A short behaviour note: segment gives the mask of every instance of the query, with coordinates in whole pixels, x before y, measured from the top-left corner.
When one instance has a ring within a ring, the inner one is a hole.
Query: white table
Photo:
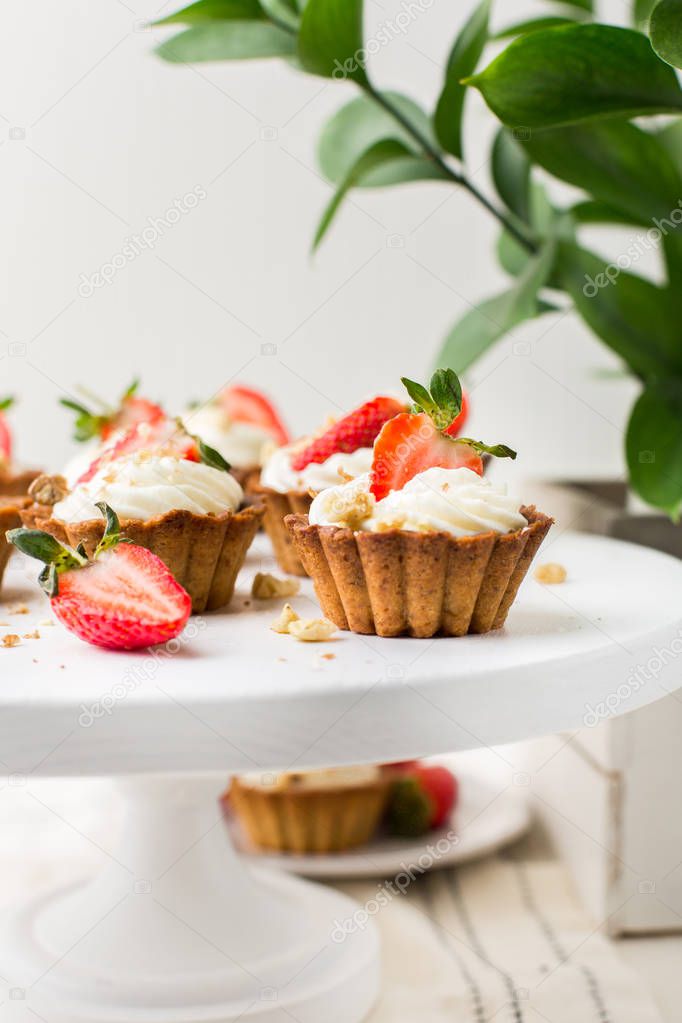
[[[331,939],[336,920],[352,919],[356,906],[340,894],[297,879],[246,869],[230,847],[214,801],[226,773],[400,759],[501,743],[582,725],[586,706],[603,702],[655,645],[669,643],[682,626],[682,563],[658,553],[600,538],[564,535],[551,545],[551,558],[567,565],[570,581],[552,589],[527,580],[504,633],[456,639],[388,640],[343,634],[335,642],[311,647],[267,630],[277,607],[243,607],[254,570],[270,566],[262,539],[252,552],[232,611],[192,621],[187,640],[170,656],[107,653],[85,646],[59,629],[44,629],[44,639],[1,653],[0,744],[8,772],[42,774],[119,775],[130,806],[116,862],[95,880],[21,907],[0,937],[1,970],[18,989],[31,987],[34,1005],[52,1023],[222,1023],[239,1018],[251,1023],[317,1022],[352,1023],[363,1018],[376,997],[379,980],[377,939],[372,927],[356,930],[341,943]],[[618,713],[633,710],[680,686],[673,664],[655,681],[620,701]],[[316,614],[308,583],[294,603],[303,614]]]

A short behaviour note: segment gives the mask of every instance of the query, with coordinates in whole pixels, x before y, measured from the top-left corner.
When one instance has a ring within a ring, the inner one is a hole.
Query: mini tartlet
[[[305,569],[312,578],[324,615],[341,629],[387,637],[406,635],[422,638],[483,633],[502,627],[529,565],[554,520],[532,507],[521,506],[506,495],[506,491],[482,479],[481,452],[501,457],[515,457],[515,452],[503,445],[488,446],[465,438],[453,439],[444,432],[457,414],[462,391],[453,371],[438,371],[431,383],[431,392],[409,381],[404,381],[416,403],[411,413],[402,413],[385,425],[375,443],[372,467],[368,475],[323,492],[314,499],[308,515],[289,515],[285,522]]]
[[[15,497],[26,495],[30,485],[39,474],[37,470],[23,470],[16,467],[13,461],[13,437],[5,413],[14,403],[14,399],[9,397],[0,400],[0,496]]]
[[[385,810],[391,778],[379,767],[369,766],[353,767],[283,774],[279,776],[247,775],[233,779],[229,792],[229,802],[253,844],[259,848],[301,854],[339,852],[365,844],[375,833]]]
[[[302,576],[307,574],[285,522],[286,515],[307,513],[315,494],[344,480],[353,479],[369,470],[372,459],[372,445],[383,424],[405,407],[393,398],[380,396],[360,406],[338,421],[333,422],[317,435],[303,438],[273,451],[264,463],[259,479],[251,481],[248,487],[263,503],[265,510],[264,523],[280,568],[287,573]]]
[[[11,544],[5,538],[8,531],[21,526],[21,510],[31,504],[31,499],[27,497],[0,495],[0,589],[1,591],[4,574],[13,549]]]
[[[90,557],[104,533],[105,521],[98,504],[105,501],[118,514],[122,535],[159,556],[191,597],[193,613],[217,609],[230,602],[239,571],[262,518],[262,509],[252,507],[239,510],[243,495],[240,485],[225,469],[198,460],[186,434],[180,445],[167,438],[155,448],[137,448],[135,438],[141,432],[148,437],[148,431],[139,426],[88,474],[88,478],[66,493],[63,479],[43,477],[32,486],[35,502],[21,513],[24,525],[42,529],[73,548],[81,543]]]

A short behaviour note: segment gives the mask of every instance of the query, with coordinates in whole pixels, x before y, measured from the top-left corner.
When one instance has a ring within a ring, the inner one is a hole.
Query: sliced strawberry
[[[317,437],[292,460],[292,467],[297,473],[312,463],[322,463],[335,453],[351,453],[363,447],[372,447],[376,438],[384,424],[398,414],[405,411],[405,405],[390,397],[379,396],[364,404],[333,424],[325,433]]]
[[[398,773],[391,787],[387,815],[387,824],[390,834],[412,837],[418,836],[431,829],[441,827],[447,822],[457,802],[458,796],[458,782],[449,770],[443,766],[418,763]]]
[[[453,468],[467,467],[482,476],[483,466],[481,458],[469,445],[461,444],[443,435],[426,413],[403,413],[396,416],[384,425],[374,444],[374,456],[370,476],[370,489],[377,501],[383,499],[391,490],[399,490],[418,473],[433,467]]]
[[[103,422],[100,428],[100,435],[103,440],[107,440],[114,432],[121,430],[128,430],[141,423],[147,423],[153,425],[166,420],[166,414],[160,405],[145,398],[130,394],[123,398],[120,408],[113,416]]]
[[[85,473],[76,481],[76,485],[90,481],[103,465],[107,464],[117,458],[143,450],[172,451],[178,453],[182,458],[197,462],[201,460],[196,442],[174,421],[165,417],[153,423],[139,423],[124,434],[101,453],[91,464]]]
[[[461,402],[461,411],[459,414],[447,428],[444,432],[449,436],[456,438],[462,434],[463,427],[468,418],[469,412],[469,400],[467,395],[463,390]]]
[[[279,445],[287,444],[290,438],[287,429],[278,413],[272,404],[261,392],[239,385],[231,385],[220,392],[218,399],[228,416],[237,422],[250,424],[258,426],[271,435],[274,441]]]
[[[166,642],[178,635],[185,625],[191,611],[191,599],[159,558],[149,550],[133,545],[122,544],[116,548],[101,555],[97,561],[84,568],[65,572],[60,576],[58,593],[51,602],[56,618],[67,628],[85,642],[111,649],[134,649]]]
[[[0,403],[0,460],[9,463],[12,458],[13,442],[12,433],[3,410],[3,403]]]
[[[90,561],[81,548],[75,550],[65,547],[49,534],[38,530],[21,528],[9,531],[7,539],[26,554],[45,563],[39,582],[50,598],[55,615],[64,626],[85,642],[111,649],[134,649],[166,642],[179,634],[184,627],[191,612],[191,597],[179,584],[161,559],[145,548],[121,542],[119,519],[107,504],[98,504],[107,521],[103,537]]]

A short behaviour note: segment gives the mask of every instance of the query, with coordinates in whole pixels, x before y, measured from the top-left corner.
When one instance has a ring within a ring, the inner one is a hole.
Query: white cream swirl
[[[217,451],[235,468],[259,467],[264,446],[273,442],[272,434],[263,428],[253,424],[235,421],[218,403],[209,403],[194,409],[189,410],[183,414],[182,421],[188,431],[198,436],[208,445]]]
[[[297,471],[292,468],[292,459],[311,440],[305,440],[276,449],[268,459],[262,469],[261,482],[263,486],[280,493],[313,491],[318,492],[335,485],[346,476],[355,477],[368,472],[371,466],[373,452],[372,448],[360,448],[350,454],[336,453],[321,463],[310,463],[303,470]]]
[[[309,515],[310,524],[346,526],[355,530],[380,531],[399,529],[424,532],[441,531],[456,536],[467,536],[489,531],[507,533],[524,527],[528,522],[520,512],[518,501],[507,495],[506,487],[492,484],[467,467],[450,469],[434,467],[416,475],[400,490],[392,491],[378,503],[369,491],[369,476],[321,492],[313,501]]]
[[[243,490],[231,474],[202,463],[193,462],[170,454],[158,455],[143,451],[117,459],[102,466],[90,481],[77,485],[66,498],[56,504],[53,510],[54,517],[64,522],[78,522],[102,517],[95,503],[105,501],[121,518],[146,520],[174,510],[185,510],[200,514],[219,514],[237,509],[243,498]]]

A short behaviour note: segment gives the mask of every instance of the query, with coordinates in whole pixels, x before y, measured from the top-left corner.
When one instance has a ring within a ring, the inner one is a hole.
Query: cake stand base
[[[10,994],[1,1017],[12,1021],[46,1019],[53,1023],[268,1023],[360,1023],[374,1003],[379,987],[378,937],[351,899],[318,885],[263,870],[248,869],[233,850],[217,801],[225,776],[163,776],[130,779],[121,783],[128,805],[122,838],[105,871],[91,882],[42,897],[17,910],[5,923],[0,934],[0,965]]]

